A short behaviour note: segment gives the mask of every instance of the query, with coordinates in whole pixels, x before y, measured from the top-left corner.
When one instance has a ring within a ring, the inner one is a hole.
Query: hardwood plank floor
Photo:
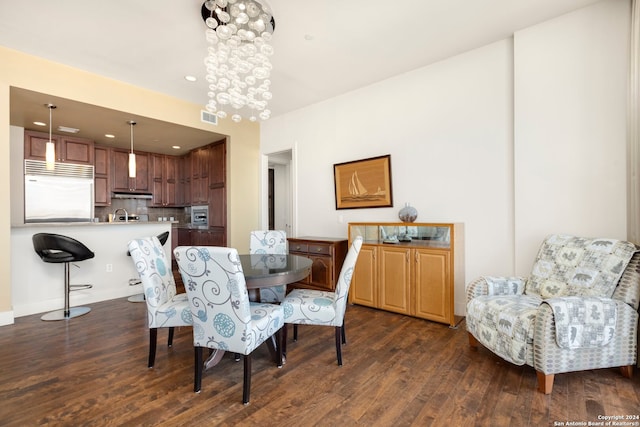
[[[312,326],[300,327],[299,342],[288,342],[287,364],[280,370],[272,363],[264,346],[256,350],[253,360],[253,376],[250,405],[242,406],[242,365],[227,354],[218,366],[204,373],[201,394],[193,393],[193,352],[191,328],[177,328],[172,349],[166,346],[166,331],[160,330],[155,368],[147,369],[148,336],[144,304],[120,299],[93,304],[91,313],[69,321],[42,322],[39,315],[17,318],[14,325],[0,327],[0,426],[59,425],[63,426],[184,425],[198,420],[208,425],[321,426],[469,426],[553,426],[563,422],[598,422],[598,415],[640,415],[640,373],[628,380],[615,368],[556,375],[553,395],[547,396],[537,392],[535,370],[506,363],[481,346],[477,352],[469,349],[464,321],[455,330],[444,325],[358,306],[348,306],[346,319],[348,344],[343,347],[343,367],[336,365],[333,328]]]

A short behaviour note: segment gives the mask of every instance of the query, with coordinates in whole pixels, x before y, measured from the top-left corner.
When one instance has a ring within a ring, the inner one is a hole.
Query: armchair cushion
[[[482,296],[471,300],[467,307],[467,329],[477,337],[491,350],[505,359],[517,365],[522,365],[531,361],[527,360],[527,356],[533,353],[527,349],[532,344],[535,318],[537,310],[542,301],[537,295],[497,295],[493,296]]]
[[[555,320],[556,336],[557,345],[562,348],[572,349],[581,348],[593,348],[605,346],[610,342],[616,332],[617,314],[616,303],[613,299],[592,297],[565,297],[561,298],[552,298],[544,301],[552,308]]]
[[[636,250],[632,243],[618,240],[601,238],[593,239],[564,235],[551,235],[546,238],[540,249],[525,287],[525,293],[529,295],[538,295],[545,299],[560,296],[597,296],[611,298],[621,276]]]
[[[488,295],[516,295],[523,294],[525,282],[525,280],[519,277],[499,277],[485,276],[484,278],[488,287]]]

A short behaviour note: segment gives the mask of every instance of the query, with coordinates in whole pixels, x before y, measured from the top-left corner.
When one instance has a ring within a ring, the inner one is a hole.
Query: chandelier
[[[248,116],[250,121],[267,120],[272,113],[268,108],[268,101],[272,99],[270,75],[272,67],[269,57],[273,55],[273,48],[270,43],[275,24],[270,7],[265,0],[206,0],[202,6],[201,13],[207,27],[205,33],[208,44],[208,53],[205,59],[206,77],[208,84],[208,102],[205,109],[223,120],[229,114],[234,122],[240,122],[243,116]]]

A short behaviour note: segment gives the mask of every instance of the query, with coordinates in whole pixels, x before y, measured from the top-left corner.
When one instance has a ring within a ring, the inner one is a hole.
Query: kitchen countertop
[[[117,221],[113,222],[48,222],[36,223],[16,224],[12,224],[12,228],[42,227],[49,227],[53,226],[57,227],[74,226],[100,226],[145,225],[170,224],[173,226],[181,226],[178,221],[131,221],[127,222],[123,221]],[[188,224],[184,224],[186,227]]]

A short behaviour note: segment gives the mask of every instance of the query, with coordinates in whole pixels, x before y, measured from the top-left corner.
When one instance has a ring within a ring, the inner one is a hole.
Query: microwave
[[[191,206],[191,224],[193,227],[204,228],[209,228],[208,217],[208,205],[203,205],[201,206]]]

